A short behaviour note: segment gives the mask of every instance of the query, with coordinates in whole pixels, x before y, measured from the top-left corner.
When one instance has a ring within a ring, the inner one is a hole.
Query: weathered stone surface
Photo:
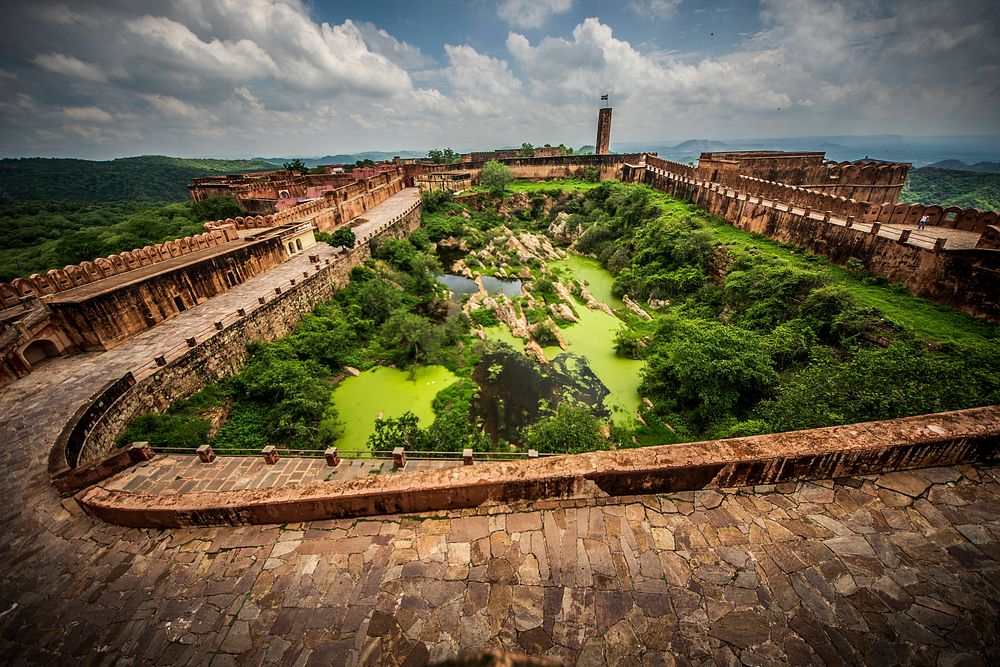
[[[724,616],[711,626],[709,630],[710,635],[735,646],[743,648],[764,642],[769,636],[769,622],[760,612],[747,610],[748,611],[734,611]]]
[[[83,358],[72,368],[57,361],[0,393],[0,434],[7,445],[0,456],[4,567],[0,575],[0,655],[12,665],[30,661],[201,664],[210,656],[219,664],[421,664],[494,648],[546,657],[564,664],[816,664],[999,664],[1000,612],[996,603],[1000,484],[996,467],[943,468],[912,473],[930,484],[914,497],[917,486],[884,486],[873,476],[711,492],[529,503],[525,506],[488,505],[474,510],[291,524],[286,526],[138,531],[100,523],[63,504],[45,481],[44,446],[55,438],[60,426],[38,416],[53,411],[72,413],[96,370]],[[61,374],[66,390],[41,401],[39,381],[49,372]]]
[[[908,472],[894,472],[885,474],[879,477],[875,484],[881,487],[904,494],[913,498],[920,496],[931,484],[929,479],[917,473]]]

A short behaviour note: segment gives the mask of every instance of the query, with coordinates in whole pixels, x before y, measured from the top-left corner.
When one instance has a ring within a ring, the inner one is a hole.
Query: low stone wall
[[[81,413],[64,429],[64,433],[74,433],[79,419],[85,415],[88,421],[84,439],[79,448],[79,464],[87,463],[109,453],[126,426],[136,416],[148,411],[162,412],[175,402],[193,394],[212,381],[238,373],[247,361],[247,343],[277,339],[291,331],[303,315],[321,302],[332,298],[336,290],[348,281],[351,269],[371,257],[371,243],[359,243],[353,250],[308,277],[302,279],[258,308],[194,347],[189,351],[109,400],[100,393],[88,405],[101,405],[99,416],[92,414],[92,410]],[[378,233],[375,238],[403,238],[420,226],[420,202]],[[67,458],[69,451],[64,444],[60,453],[58,444],[50,459],[50,470],[57,469],[62,461],[69,467],[76,466],[78,462]]]
[[[494,463],[442,470],[252,490],[152,496],[94,487],[77,497],[88,514],[108,522],[131,527],[173,527],[280,523],[363,516],[472,508],[483,504],[581,496],[615,496],[686,491],[882,473],[890,471],[997,460],[1000,441],[1000,405],[983,408],[764,436],[554,457],[507,463]]]

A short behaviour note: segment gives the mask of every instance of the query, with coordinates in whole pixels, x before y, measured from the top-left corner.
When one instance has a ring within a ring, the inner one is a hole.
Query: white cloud
[[[110,122],[114,120],[110,114],[96,106],[89,106],[85,107],[63,107],[62,114],[66,117],[75,121],[88,122]]]
[[[140,96],[155,109],[163,114],[167,116],[178,116],[188,118],[195,118],[202,115],[201,111],[195,107],[172,96],[151,94],[145,94]]]
[[[672,17],[681,3],[681,0],[630,0],[628,4],[629,9],[639,16],[646,19],[664,19]]]
[[[93,152],[104,156],[141,153],[302,155],[381,148],[480,147],[542,142],[591,143],[599,93],[609,90],[615,111],[614,141],[673,138],[899,132],[903,133],[996,132],[1000,89],[991,84],[1000,68],[1000,42],[989,38],[989,1],[971,0],[960,9],[930,0],[886,0],[876,6],[864,0],[762,0],[761,29],[736,38],[727,51],[686,52],[667,30],[649,42],[633,45],[606,21],[582,18],[570,32],[544,36],[527,31],[572,8],[570,0],[508,1],[497,10],[517,28],[507,35],[505,53],[473,42],[443,45],[443,62],[436,63],[404,34],[391,34],[375,24],[348,20],[330,23],[315,18],[315,8],[297,0],[162,0],[154,4],[96,0],[86,12],[39,0],[36,6],[25,3],[0,25],[0,150],[9,154]],[[648,19],[669,14],[680,29],[687,17],[676,11],[677,2],[636,1]]]
[[[72,77],[94,82],[106,82],[106,76],[96,65],[84,62],[75,57],[57,53],[39,54],[31,61],[46,70]]]
[[[498,16],[511,25],[522,28],[540,28],[550,16],[566,12],[572,7],[572,0],[505,0],[497,9]]]
[[[433,59],[427,56],[417,47],[404,41],[398,40],[383,29],[370,22],[348,22],[354,25],[362,36],[366,45],[371,51],[384,57],[393,63],[407,70],[425,68],[433,64]]]

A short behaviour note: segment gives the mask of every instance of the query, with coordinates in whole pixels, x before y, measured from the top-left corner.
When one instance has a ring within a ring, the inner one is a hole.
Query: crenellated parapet
[[[186,237],[87,261],[23,278],[17,278],[8,283],[0,283],[0,306],[5,308],[17,305],[22,297],[31,296],[41,298],[53,295],[134,270],[221,245],[238,238],[235,226],[221,226],[209,229],[204,233]]]

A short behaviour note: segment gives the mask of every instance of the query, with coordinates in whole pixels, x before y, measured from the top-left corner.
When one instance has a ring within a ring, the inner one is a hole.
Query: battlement
[[[1000,288],[995,279],[1000,266],[1000,231],[998,213],[939,206],[870,203],[827,194],[807,188],[750,177],[734,172],[716,176],[716,181],[702,179],[700,167],[693,176],[685,164],[676,169],[667,161],[647,157],[646,164],[627,169],[626,181],[642,181],[677,198],[687,200],[737,226],[824,255],[840,265],[852,260],[859,261],[871,272],[906,286],[912,293],[989,319],[1000,319]],[[925,213],[928,217],[926,228],[917,230],[916,224]]]
[[[832,195],[878,204],[897,202],[911,164],[871,160],[862,160],[851,162],[827,162],[824,152],[738,151],[725,152],[707,152],[701,154],[695,177],[717,183],[736,176],[745,176],[821,192]]]

